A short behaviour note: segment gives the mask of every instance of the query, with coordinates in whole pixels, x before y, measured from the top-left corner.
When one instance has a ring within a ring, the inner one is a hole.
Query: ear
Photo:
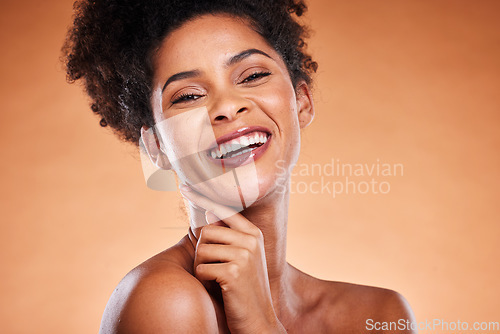
[[[167,170],[171,169],[171,165],[166,155],[162,150],[159,139],[156,134],[153,128],[149,128],[145,126],[141,126],[141,138],[143,142],[146,153],[153,164],[159,168]]]
[[[298,113],[299,124],[301,129],[307,127],[312,121],[314,117],[314,106],[311,92],[309,86],[304,80],[298,83],[296,90],[296,97]]]

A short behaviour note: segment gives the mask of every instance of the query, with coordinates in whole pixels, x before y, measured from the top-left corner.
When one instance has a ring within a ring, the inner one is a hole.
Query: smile
[[[257,126],[251,126],[239,129],[231,133],[219,137],[211,146],[212,148],[207,151],[207,155],[214,163],[221,164],[225,167],[235,168],[255,160],[262,156],[269,146],[270,141],[272,136],[269,130],[263,127]]]
[[[218,145],[218,147],[210,150],[210,154],[213,159],[226,159],[234,157],[251,152],[253,150],[265,144],[268,140],[268,134],[260,131],[256,131],[239,137]]]

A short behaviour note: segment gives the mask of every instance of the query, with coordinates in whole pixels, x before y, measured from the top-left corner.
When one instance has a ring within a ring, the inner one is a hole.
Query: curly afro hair
[[[317,64],[305,53],[307,29],[296,21],[293,16],[300,17],[308,9],[304,1],[290,0],[149,0],[145,1],[129,0],[101,0],[83,1],[75,1],[73,26],[69,28],[66,40],[62,50],[68,81],[73,82],[82,79],[85,89],[91,99],[91,109],[101,117],[100,125],[104,127],[109,125],[121,139],[138,145],[140,137],[140,130],[143,125],[150,127],[155,126],[150,101],[153,72],[152,57],[166,36],[187,21],[203,14],[227,14],[248,19],[253,27],[282,57],[287,67],[294,86],[302,79],[311,84],[311,74],[317,70]]]

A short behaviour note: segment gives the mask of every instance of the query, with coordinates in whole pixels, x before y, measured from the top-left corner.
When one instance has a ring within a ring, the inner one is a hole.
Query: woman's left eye
[[[271,73],[269,72],[256,72],[248,76],[239,83],[248,83],[262,78],[271,75]]]

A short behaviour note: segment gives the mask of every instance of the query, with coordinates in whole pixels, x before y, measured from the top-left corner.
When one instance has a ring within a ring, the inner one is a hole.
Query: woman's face
[[[283,181],[289,177],[282,172],[297,161],[300,143],[300,127],[308,124],[312,118],[313,110],[307,85],[301,83],[296,94],[285,64],[279,55],[245,20],[224,15],[204,15],[186,23],[166,37],[154,58],[154,74],[152,103],[154,116],[163,145],[163,150],[180,179],[208,197],[228,205],[237,206],[243,194],[247,206],[274,191],[283,190]]]

